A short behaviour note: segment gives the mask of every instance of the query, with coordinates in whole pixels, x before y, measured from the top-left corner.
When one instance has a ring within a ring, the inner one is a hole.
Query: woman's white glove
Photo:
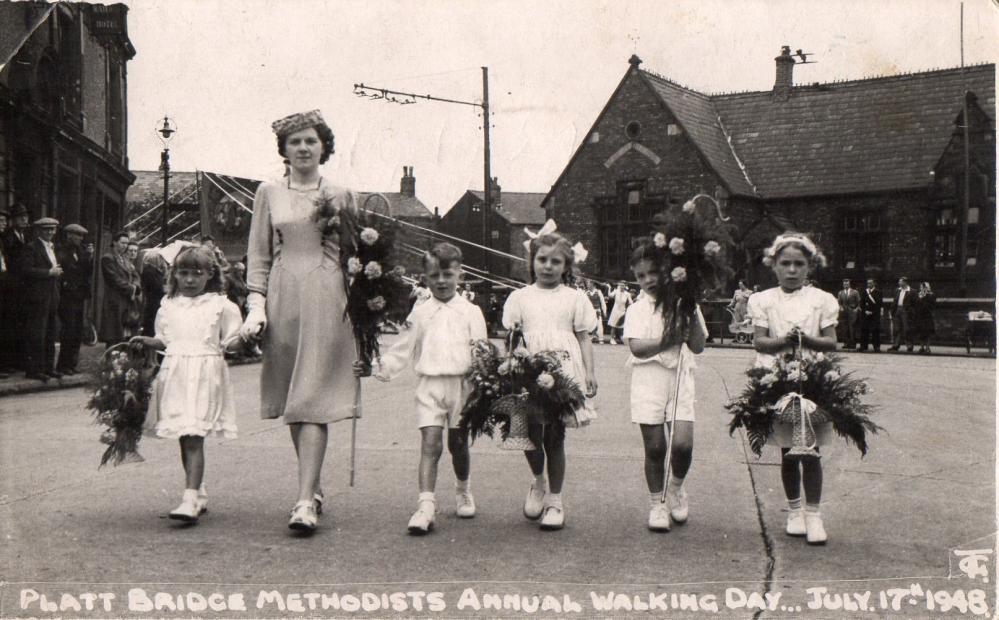
[[[258,339],[267,325],[265,307],[266,299],[263,295],[253,292],[248,295],[247,300],[248,314],[243,324],[240,329],[240,336],[244,341],[251,342]]]

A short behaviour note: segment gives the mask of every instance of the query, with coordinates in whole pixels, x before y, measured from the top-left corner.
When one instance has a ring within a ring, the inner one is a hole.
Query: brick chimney
[[[790,52],[789,46],[782,46],[780,55],[775,57],[776,69],[776,77],[773,89],[773,96],[782,100],[788,100],[793,84],[793,69],[795,61]]]
[[[413,176],[413,166],[403,166],[403,175],[400,182],[400,193],[404,196],[415,197],[415,176]]]
[[[490,197],[491,203],[494,207],[501,203],[501,187],[498,181],[498,177],[493,177],[491,180],[491,193]]]

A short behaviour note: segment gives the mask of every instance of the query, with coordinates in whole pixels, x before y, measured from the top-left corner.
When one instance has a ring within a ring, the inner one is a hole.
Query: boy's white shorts
[[[676,388],[676,368],[667,368],[658,363],[643,363],[632,366],[631,395],[631,418],[633,423],[655,425],[667,422],[672,413],[672,401]],[[684,371],[681,380],[676,420],[695,422],[694,404],[694,378],[689,369]]]
[[[441,376],[420,376],[418,382],[415,395],[417,420],[418,428],[435,426],[454,429],[458,427],[460,420],[460,414],[466,399],[471,391],[470,387],[461,375],[443,375]]]

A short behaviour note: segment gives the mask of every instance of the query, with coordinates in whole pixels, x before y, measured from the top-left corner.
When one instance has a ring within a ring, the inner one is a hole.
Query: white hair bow
[[[556,222],[552,219],[548,219],[539,231],[535,233],[525,227],[524,231],[528,239],[523,243],[526,251],[530,253],[530,244],[532,240],[541,236],[553,233],[557,230]]]
[[[531,241],[541,236],[550,234],[556,232],[557,228],[556,222],[552,219],[548,219],[539,231],[536,234],[525,227],[524,229],[527,239],[524,243],[525,250],[530,254],[530,245]],[[578,241],[572,248],[574,261],[576,263],[581,263],[585,261],[588,256],[588,252],[584,246]]]

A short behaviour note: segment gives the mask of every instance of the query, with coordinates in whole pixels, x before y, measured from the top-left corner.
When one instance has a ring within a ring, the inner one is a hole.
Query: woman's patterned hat
[[[319,110],[312,110],[307,112],[297,113],[287,116],[272,123],[272,128],[276,135],[281,136],[285,136],[300,130],[320,125],[326,125],[326,124]]]

